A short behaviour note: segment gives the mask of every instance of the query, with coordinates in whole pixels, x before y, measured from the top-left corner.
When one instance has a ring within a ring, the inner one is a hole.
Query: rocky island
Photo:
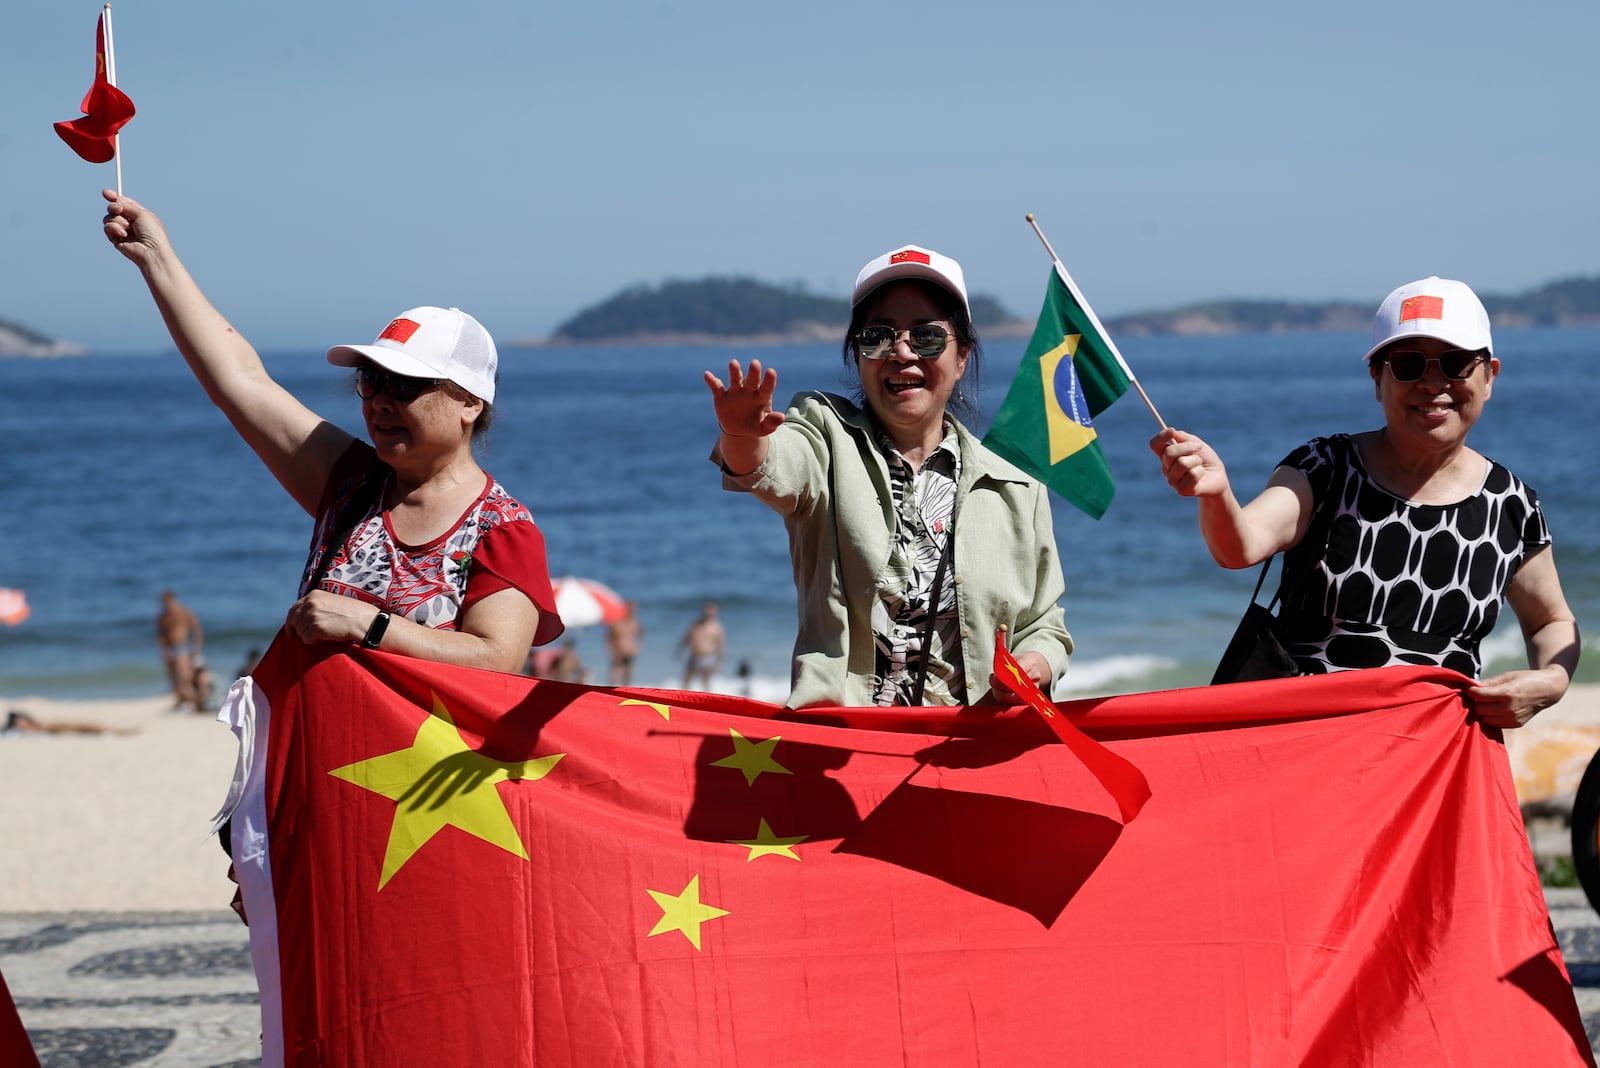
[[[670,281],[658,286],[634,285],[566,320],[545,340],[515,341],[509,345],[649,344],[742,345],[818,342],[836,343],[850,313],[846,299],[816,295],[799,286],[779,286],[747,278],[710,277],[696,281]],[[1327,331],[1364,331],[1371,325],[1372,305],[1348,301],[1304,302],[1233,299],[1198,303],[1173,309],[1108,317],[1104,324],[1114,336],[1182,335],[1186,336]],[[1496,326],[1555,326],[1600,325],[1600,276],[1560,280],[1513,296],[1481,295]],[[984,338],[1029,336],[1034,320],[1016,318],[994,298],[976,294],[971,298],[975,324]]]
[[[658,286],[632,286],[566,320],[544,341],[511,343],[554,345],[595,344],[756,345],[793,343],[838,342],[850,315],[849,300],[812,294],[802,286],[778,286],[743,277],[710,277],[696,281],[670,281]],[[974,321],[982,336],[1002,335],[1020,325],[1031,331],[1032,323],[1021,324],[992,297],[974,294],[971,299]]]
[[[567,319],[546,339],[508,340],[503,347],[599,344],[650,345],[762,345],[796,343],[837,343],[850,314],[847,299],[817,295],[800,285],[776,285],[742,277],[709,277],[698,280],[670,281],[658,286],[633,285]],[[1167,335],[1187,336],[1366,330],[1371,323],[1372,305],[1345,301],[1308,302],[1232,299],[1104,318],[1112,337]],[[1516,295],[1480,294],[1495,327],[1600,325],[1600,275],[1558,280]],[[0,319],[0,357],[81,356],[88,352],[84,346],[49,337],[16,322]],[[1030,336],[1034,319],[1017,317],[993,297],[974,293],[971,299],[974,322],[985,339]]]
[[[39,357],[80,356],[87,354],[87,349],[80,345],[48,337],[17,323],[0,320],[0,357]]]

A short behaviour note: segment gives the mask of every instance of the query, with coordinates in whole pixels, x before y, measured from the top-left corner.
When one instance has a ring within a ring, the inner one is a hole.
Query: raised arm
[[[256,351],[209,302],[173,250],[160,219],[133,199],[103,190],[108,205],[103,228],[112,245],[140,269],[171,336],[207,394],[283,486],[308,513],[314,513],[331,468],[353,440],[349,434],[315,414],[269,376]]]
[[[1248,567],[1298,543],[1309,527],[1314,503],[1308,478],[1296,469],[1281,467],[1274,471],[1265,489],[1248,504],[1241,504],[1231,489],[1226,469],[1217,453],[1199,437],[1170,427],[1162,430],[1149,444],[1160,459],[1163,473],[1177,494],[1197,499],[1200,530],[1209,550],[1219,565],[1234,569]]]
[[[721,434],[717,446],[724,468],[736,476],[753,472],[765,462],[769,445],[767,438],[785,422],[785,414],[772,408],[772,400],[777,382],[777,370],[769,368],[764,371],[759,360],[752,360],[748,372],[743,371],[738,360],[730,360],[728,368],[729,381],[726,385],[710,371],[704,372],[704,379],[711,391]]]

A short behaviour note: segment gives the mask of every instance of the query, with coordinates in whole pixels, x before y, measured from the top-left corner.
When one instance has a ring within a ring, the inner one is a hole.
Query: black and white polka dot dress
[[[1535,492],[1492,459],[1482,486],[1470,497],[1449,505],[1425,505],[1399,498],[1376,483],[1365,470],[1350,435],[1312,439],[1289,454],[1280,464],[1306,473],[1318,506],[1311,528],[1285,561],[1293,583],[1282,615],[1289,651],[1305,674],[1404,664],[1446,667],[1475,678],[1480,674],[1480,643],[1494,628],[1508,587],[1522,561],[1552,542]]]

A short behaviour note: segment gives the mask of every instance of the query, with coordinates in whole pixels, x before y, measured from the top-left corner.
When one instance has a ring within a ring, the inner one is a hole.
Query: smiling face
[[[1437,339],[1416,337],[1399,342],[1375,353],[1370,365],[1377,397],[1384,411],[1388,429],[1398,447],[1422,450],[1458,447],[1476,422],[1490,396],[1501,364],[1494,357],[1476,364],[1466,379],[1456,381],[1445,376],[1436,358],[1457,348]],[[1429,358],[1421,377],[1413,382],[1398,381],[1383,358],[1394,347],[1417,351]]]
[[[899,332],[924,324],[938,324],[952,335],[936,358],[924,359],[911,352],[906,335],[901,334],[883,359],[855,359],[865,398],[873,414],[902,448],[914,445],[931,446],[943,436],[942,422],[949,396],[966,371],[969,352],[956,341],[954,324],[925,287],[916,283],[903,281],[886,284],[867,298],[857,317],[860,326],[886,326]]]

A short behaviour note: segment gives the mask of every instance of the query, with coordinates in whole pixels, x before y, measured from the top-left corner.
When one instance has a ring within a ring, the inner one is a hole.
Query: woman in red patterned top
[[[370,446],[314,413],[269,377],[256,351],[209,302],[173,251],[159,218],[137,202],[107,190],[106,234],[116,248],[139,267],[177,345],[207,393],[294,499],[317,520],[300,594],[285,623],[305,642],[345,642],[449,664],[516,672],[531,645],[549,642],[562,632],[548,575],[542,536],[528,511],[476,464],[471,444],[489,423],[498,355],[482,324],[455,308],[415,307],[392,321],[371,345],[341,345],[327,352],[331,364],[354,367]]]

